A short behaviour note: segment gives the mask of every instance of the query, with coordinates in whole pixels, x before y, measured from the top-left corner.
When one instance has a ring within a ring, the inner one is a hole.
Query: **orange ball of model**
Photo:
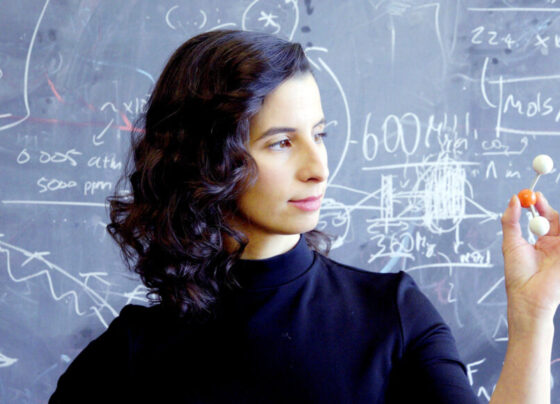
[[[518,193],[518,197],[520,201],[522,207],[527,208],[536,204],[536,193],[529,189],[523,189]]]

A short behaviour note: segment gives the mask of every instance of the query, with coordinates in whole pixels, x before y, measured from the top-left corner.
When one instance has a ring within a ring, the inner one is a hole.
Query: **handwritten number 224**
[[[503,41],[507,46],[510,50],[515,41],[512,39],[510,34],[508,34],[504,37],[498,38],[498,32],[494,31],[487,31],[484,26],[479,26],[474,29],[471,32],[473,35],[471,39],[471,43],[476,44],[482,44],[486,42],[490,45],[495,46],[499,45],[499,40]],[[487,32],[485,36],[485,31]]]

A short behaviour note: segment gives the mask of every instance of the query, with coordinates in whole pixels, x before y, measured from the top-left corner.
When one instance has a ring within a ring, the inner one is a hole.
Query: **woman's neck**
[[[292,249],[298,242],[300,238],[300,234],[284,235],[280,235],[258,236],[247,234],[249,241],[241,256],[241,259],[252,260],[267,259],[284,253]],[[232,238],[226,238],[226,247],[229,251],[233,251],[238,245]]]

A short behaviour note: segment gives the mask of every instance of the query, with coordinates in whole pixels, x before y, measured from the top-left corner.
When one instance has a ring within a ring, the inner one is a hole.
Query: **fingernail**
[[[510,200],[509,203],[508,207],[513,207],[516,203],[517,195],[513,195]]]
[[[537,194],[539,194],[540,198],[541,199],[548,204],[548,200],[546,198],[543,194],[542,192],[538,191]]]

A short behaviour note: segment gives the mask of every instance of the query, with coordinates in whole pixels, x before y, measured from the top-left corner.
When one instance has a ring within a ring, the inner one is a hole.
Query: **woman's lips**
[[[322,195],[320,195],[316,197],[311,197],[300,200],[290,200],[289,203],[294,206],[304,211],[315,211],[319,209],[321,205]]]

